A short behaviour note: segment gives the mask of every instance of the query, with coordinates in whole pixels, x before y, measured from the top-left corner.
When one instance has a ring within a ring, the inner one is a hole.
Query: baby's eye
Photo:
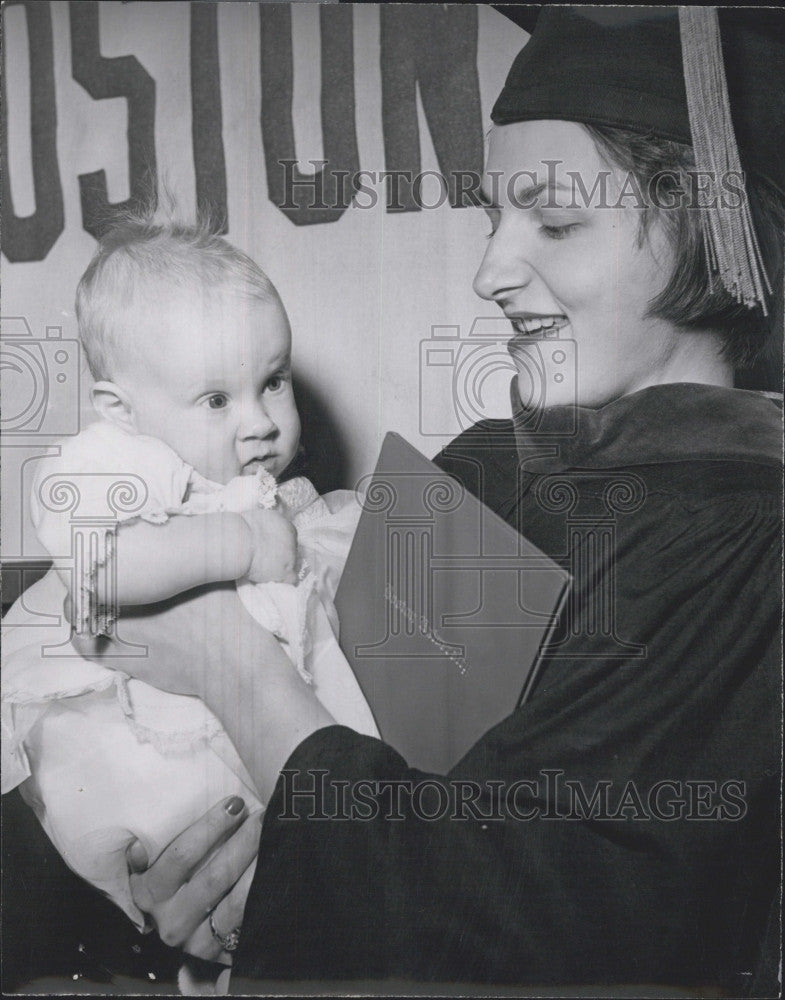
[[[222,393],[215,393],[208,397],[208,406],[212,409],[224,409],[228,404],[228,397]]]
[[[272,392],[276,392],[280,390],[284,384],[285,379],[280,373],[271,377],[266,384],[266,389]]]

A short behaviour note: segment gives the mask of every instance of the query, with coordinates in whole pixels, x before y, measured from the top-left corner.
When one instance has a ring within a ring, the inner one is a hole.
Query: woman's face
[[[594,408],[654,383],[690,380],[688,357],[691,338],[666,321],[645,316],[650,299],[666,286],[674,259],[659,226],[653,221],[645,238],[639,239],[640,211],[632,194],[620,200],[625,179],[602,159],[589,133],[576,123],[556,121],[532,121],[493,127],[483,186],[493,233],[473,286],[481,297],[496,302],[513,322],[514,335],[508,347],[517,368],[523,404],[546,407],[573,403]]]

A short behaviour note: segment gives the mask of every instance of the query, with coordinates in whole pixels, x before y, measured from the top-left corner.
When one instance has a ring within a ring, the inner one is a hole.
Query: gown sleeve
[[[645,509],[619,537],[615,565],[619,635],[646,645],[644,658],[608,656],[584,637],[546,664],[531,699],[483,737],[447,776],[414,771],[392,746],[341,727],[324,728],[303,741],[287,762],[267,811],[232,982],[238,994],[260,980],[401,978],[444,983],[686,983],[705,985],[752,970],[776,882],[780,727],[779,500],[751,490],[690,505],[653,490]]]

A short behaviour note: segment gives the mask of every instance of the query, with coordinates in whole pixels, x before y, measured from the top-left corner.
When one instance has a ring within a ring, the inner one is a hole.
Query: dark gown
[[[573,593],[529,701],[483,737],[447,776],[501,789],[526,778],[512,813],[496,820],[491,789],[477,800],[477,815],[425,821],[402,798],[402,820],[390,820],[389,796],[381,792],[377,818],[308,820],[314,800],[285,800],[282,779],[269,805],[232,980],[234,993],[249,989],[249,980],[378,979],[509,984],[626,983],[717,984],[734,993],[756,992],[767,969],[760,950],[776,939],[781,725],[781,403],[765,394],[683,383],[646,389],[591,412],[557,408],[538,418],[518,407],[514,421],[483,422],[457,438],[436,461],[572,573]],[[309,768],[327,771],[321,807],[328,816],[342,813],[335,781],[422,779],[391,746],[336,725],[316,732],[299,746],[286,764],[299,788],[314,787]]]

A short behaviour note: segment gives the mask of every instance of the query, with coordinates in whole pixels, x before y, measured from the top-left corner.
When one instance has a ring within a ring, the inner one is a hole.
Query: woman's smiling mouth
[[[544,335],[553,334],[568,324],[568,318],[562,314],[541,314],[523,313],[521,314],[508,314],[515,334],[514,340],[518,337],[533,337],[537,335]]]
[[[515,334],[507,343],[507,350],[511,353],[520,345],[522,341],[551,336],[557,334],[559,330],[568,325],[569,321],[566,316],[560,313],[521,313],[517,315],[507,314]]]

